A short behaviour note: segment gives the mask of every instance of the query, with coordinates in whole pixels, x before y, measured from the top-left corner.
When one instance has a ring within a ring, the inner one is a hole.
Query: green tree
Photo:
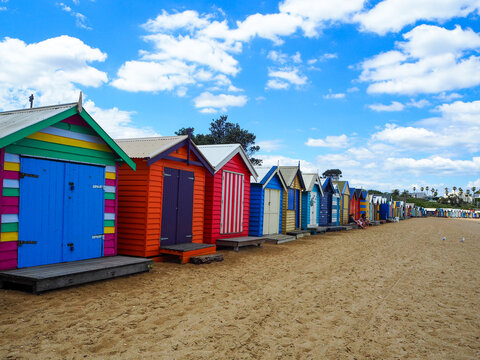
[[[397,199],[399,198],[400,194],[400,193],[399,189],[396,189],[392,190],[392,196]]]
[[[453,186],[452,189],[454,193],[454,195],[457,189],[457,187],[455,186]]]
[[[342,171],[339,169],[329,169],[322,173],[322,176],[326,178],[326,177],[330,177],[334,180],[338,180],[341,176],[342,178]]]
[[[424,189],[423,185],[421,188],[420,186],[420,190],[423,194]]]
[[[448,193],[448,187],[445,187],[444,191],[445,189],[445,194],[447,197]]]
[[[255,144],[256,136],[252,133],[245,129],[242,129],[238,123],[234,123],[227,121],[228,117],[226,114],[217,119],[212,119],[210,125],[208,134],[193,134],[194,130],[192,127],[192,140],[198,145],[223,144],[229,144],[236,143],[241,144],[253,165],[261,165],[263,161],[252,156],[261,149],[259,146]],[[182,128],[175,132],[176,135],[184,135],[188,134],[188,128]]]

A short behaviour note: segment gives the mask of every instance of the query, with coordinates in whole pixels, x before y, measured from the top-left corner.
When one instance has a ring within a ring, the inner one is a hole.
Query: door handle
[[[70,189],[73,191],[74,189],[74,182],[69,182]]]
[[[74,244],[72,243],[67,243],[67,246],[71,248],[70,249],[72,252],[74,248]]]

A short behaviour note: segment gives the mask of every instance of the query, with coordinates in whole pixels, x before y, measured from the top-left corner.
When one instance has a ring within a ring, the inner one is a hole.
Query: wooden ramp
[[[238,252],[240,247],[249,246],[256,246],[261,247],[265,241],[265,237],[257,237],[248,236],[244,237],[239,237],[224,239],[216,239],[216,245],[223,247],[233,248],[234,251]]]
[[[160,247],[159,252],[164,255],[168,255],[177,257],[182,265],[189,262],[191,257],[194,257],[204,255],[210,255],[216,253],[216,246],[212,244],[194,243],[184,243],[182,244],[168,245]]]
[[[0,272],[0,288],[9,285],[20,285],[24,287],[28,287],[34,293],[38,293],[50,290],[56,289],[108,279],[150,271],[153,265],[153,261],[149,259],[123,256],[113,256],[70,262],[45,265],[24,268],[5,271]]]
[[[286,232],[286,236],[287,235],[295,236],[297,238],[299,238],[309,236],[311,235],[311,232],[308,230],[293,230],[295,231],[290,231]]]
[[[280,244],[296,240],[296,238],[295,236],[279,234],[273,234],[269,235],[264,235],[263,237],[267,243],[278,244]]]
[[[308,227],[308,231],[310,231],[312,235],[315,235],[325,233],[327,231],[327,227],[323,226],[319,226],[315,227]]]

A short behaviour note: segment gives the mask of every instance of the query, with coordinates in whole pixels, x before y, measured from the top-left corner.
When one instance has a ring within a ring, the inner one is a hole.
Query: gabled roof
[[[181,136],[150,137],[143,138],[139,138],[117,139],[116,141],[125,151],[131,158],[152,158],[166,150],[186,140],[188,137],[186,134]]]
[[[334,187],[334,183],[332,181],[330,177],[328,177],[322,180],[322,185],[324,192],[331,193],[333,194],[335,191]]]
[[[336,196],[340,196],[341,194],[339,189],[338,184],[333,184],[334,189],[334,193]]]
[[[361,193],[362,199],[367,199],[368,195],[368,191],[364,190],[361,190]]]
[[[299,166],[279,166],[279,170],[281,175],[287,186],[288,187],[290,187],[294,181],[296,175],[297,176],[298,175],[301,184],[303,189],[305,189],[305,184]]]
[[[161,159],[166,158],[174,151],[186,145],[198,158],[201,164],[206,167],[209,172],[213,174],[215,172],[214,168],[204,155],[187,135],[182,135],[180,136],[150,137],[144,138],[117,139],[116,141],[125,151],[131,158],[144,158],[148,159],[148,165],[150,165]]]
[[[89,125],[90,125],[112,150],[119,155],[122,160],[135,170],[136,165],[116,143],[85,110],[80,99],[78,103],[72,103],[25,109],[3,112],[0,113],[0,149],[45,128],[57,123],[65,119],[77,114]]]
[[[362,190],[359,188],[355,188],[355,194],[358,199],[361,199],[362,197]]]
[[[341,194],[346,194],[348,190],[348,192],[349,196],[351,193],[351,189],[349,186],[348,181],[332,181],[333,183],[338,185],[340,190]]]
[[[243,148],[240,144],[219,144],[217,145],[199,145],[198,147],[207,159],[212,165],[217,173],[218,169],[219,170],[229,161],[236,155],[239,154],[242,159],[253,177],[257,178],[258,175]]]
[[[310,193],[313,189],[315,185],[317,185],[320,191],[322,196],[324,196],[324,192],[322,186],[321,180],[317,173],[302,173],[306,189],[304,189]]]
[[[276,175],[277,175],[285,191],[286,189],[287,191],[287,187],[282,177],[279,172],[278,166],[268,167],[258,166],[254,166],[255,170],[258,175],[258,177],[256,180],[252,178],[251,179],[251,183],[256,183],[261,184],[264,189],[268,184],[274,177]]]

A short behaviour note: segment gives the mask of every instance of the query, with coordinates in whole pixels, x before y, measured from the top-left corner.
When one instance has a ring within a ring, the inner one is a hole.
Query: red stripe
[[[15,206],[18,207],[19,205],[19,197],[12,197],[8,196],[10,197],[3,197],[3,205],[11,206]]]
[[[85,127],[89,127],[89,125],[80,117],[76,115],[63,120],[61,121],[64,123],[66,123],[81,126]]]
[[[115,212],[115,208],[113,207],[106,206],[105,209],[105,213],[113,213]]]
[[[105,207],[110,207],[114,208],[115,206],[115,200],[105,200]],[[110,212],[109,210],[108,213],[110,213]],[[115,212],[113,211],[111,211],[111,212]],[[104,211],[106,212],[108,212],[106,211]]]
[[[4,171],[4,178],[7,179],[15,180],[19,180],[19,172],[15,171]]]
[[[3,208],[3,214],[19,214],[19,207],[17,206],[9,206],[4,203]],[[5,203],[5,199],[8,197],[3,197],[4,200],[3,200]]]
[[[105,181],[105,185],[108,186],[115,186],[116,184],[116,178],[115,180],[113,179],[106,179]]]

